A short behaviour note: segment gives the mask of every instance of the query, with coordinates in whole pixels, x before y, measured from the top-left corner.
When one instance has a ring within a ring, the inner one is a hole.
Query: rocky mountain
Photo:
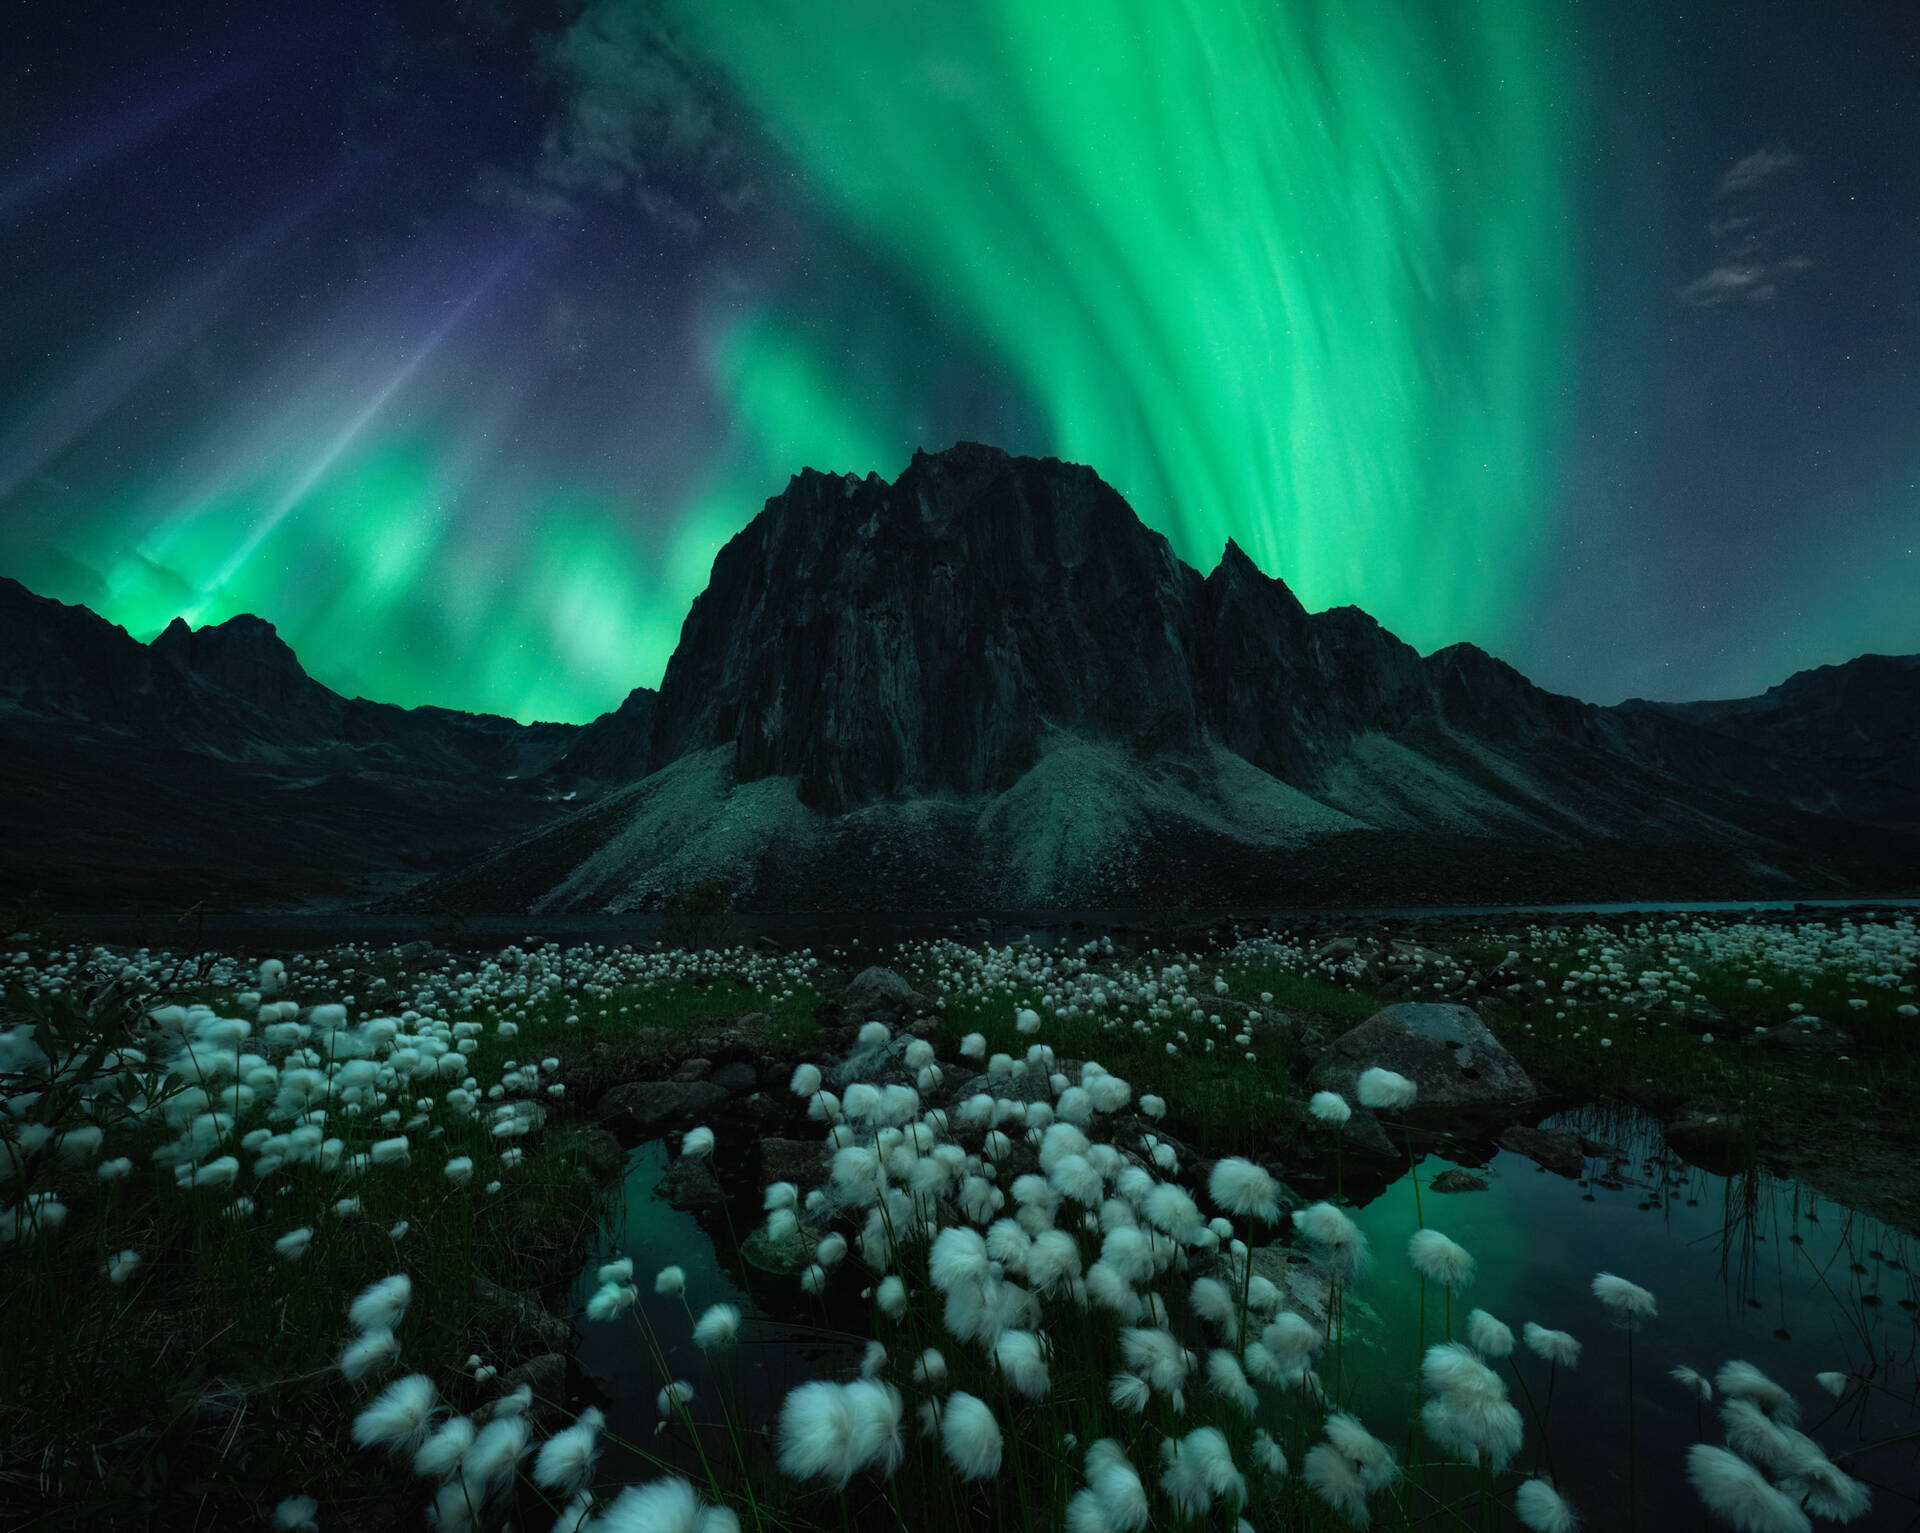
[[[1920,655],[1890,656],[1869,654],[1844,663],[1800,671],[1759,696],[1736,700],[1676,703],[1629,700],[1621,708],[1661,714],[1769,750],[1900,788],[1920,790]]]
[[[723,877],[743,900],[770,908],[952,908],[1638,897],[1909,887],[1920,877],[1920,840],[1891,822],[1920,822],[1904,784],[1649,708],[1606,709],[1547,692],[1470,644],[1422,657],[1355,607],[1314,614],[1231,544],[1209,576],[1192,571],[1091,469],[966,444],[918,456],[895,482],[804,471],[719,553],[654,699],[643,772],[634,783],[410,896],[492,909],[643,909],[699,876]]]
[[[0,880],[8,897],[39,889],[63,908],[96,911],[188,905],[202,896],[271,907],[344,899],[400,888],[473,857],[504,834],[532,829],[557,817],[566,800],[545,776],[585,730],[570,724],[520,724],[502,717],[345,699],[311,678],[269,622],[247,615],[192,632],[178,620],[147,646],[84,607],[63,605],[0,577],[0,787],[14,822],[0,844]]]

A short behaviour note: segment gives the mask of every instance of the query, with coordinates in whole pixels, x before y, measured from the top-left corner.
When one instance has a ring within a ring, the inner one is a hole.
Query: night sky
[[[249,611],[273,620],[316,677],[348,695],[582,722],[659,677],[717,549],[803,466],[895,476],[915,450],[970,439],[1090,463],[1202,572],[1230,535],[1313,609],[1356,602],[1422,651],[1472,639],[1546,686],[1593,700],[1736,696],[1855,653],[1920,651],[1920,6],[1647,0],[621,0],[109,6],[32,0],[9,11],[0,85],[0,571],[150,638],[178,614],[197,626]]]

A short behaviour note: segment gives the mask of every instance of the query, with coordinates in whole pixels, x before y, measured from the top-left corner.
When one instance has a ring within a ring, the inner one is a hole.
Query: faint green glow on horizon
[[[727,75],[814,184],[862,234],[887,248],[957,329],[983,335],[1050,415],[1054,453],[1095,466],[1197,568],[1210,568],[1229,534],[1314,608],[1356,601],[1423,649],[1469,636],[1498,643],[1527,594],[1550,489],[1550,460],[1572,303],[1565,71],[1537,0],[1381,7],[1342,0],[1149,0],[996,1],[959,8],[757,0],[723,7],[669,0],[680,34]]]

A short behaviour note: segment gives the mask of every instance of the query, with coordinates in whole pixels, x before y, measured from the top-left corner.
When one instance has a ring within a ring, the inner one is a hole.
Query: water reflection
[[[1416,1430],[1422,1348],[1446,1337],[1464,1338],[1469,1309],[1484,1308],[1520,1334],[1526,1321],[1575,1334],[1585,1345],[1577,1368],[1556,1375],[1523,1345],[1499,1368],[1527,1427],[1514,1472],[1548,1471],[1593,1527],[1629,1527],[1627,1341],[1590,1290],[1596,1272],[1613,1271],[1653,1291],[1660,1313],[1634,1337],[1633,1464],[1642,1529],[1701,1526],[1701,1508],[1685,1478],[1685,1452],[1694,1441],[1723,1441],[1715,1406],[1703,1409],[1668,1374],[1682,1364],[1710,1376],[1729,1359],[1747,1360],[1791,1390],[1801,1405],[1801,1425],[1848,1473],[1872,1486],[1875,1506],[1854,1528],[1914,1527],[1920,1504],[1920,1342],[1916,1242],[1905,1234],[1765,1171],[1721,1178],[1668,1156],[1656,1125],[1634,1113],[1592,1107],[1547,1120],[1618,1152],[1589,1159],[1581,1181],[1550,1174],[1511,1151],[1461,1163],[1430,1156],[1419,1164],[1426,1223],[1459,1241],[1478,1259],[1477,1279],[1448,1305],[1439,1289],[1422,1290],[1405,1257],[1416,1208],[1405,1174],[1353,1213],[1374,1246],[1374,1270],[1355,1287],[1338,1364],[1329,1352],[1320,1372],[1345,1406],[1420,1470],[1402,1497],[1411,1525],[1457,1526],[1443,1506],[1477,1490],[1477,1471],[1444,1463]],[[632,1256],[642,1315],[662,1353],[655,1363],[638,1320],[582,1325],[578,1363],[627,1451],[610,1448],[604,1474],[634,1481],[670,1469],[705,1478],[682,1425],[656,1434],[662,1373],[694,1382],[704,1450],[724,1479],[734,1451],[720,1406],[724,1398],[761,1474],[772,1461],[773,1427],[786,1392],[809,1377],[851,1378],[861,1363],[856,1329],[869,1312],[852,1273],[841,1274],[832,1311],[805,1297],[796,1281],[722,1265],[697,1221],[654,1195],[668,1158],[657,1142],[633,1151],[624,1195],[600,1259]],[[710,1361],[692,1346],[690,1316],[717,1302],[737,1303],[749,1317],[737,1348]],[[1262,1416],[1285,1444],[1301,1399],[1263,1390]],[[1430,1190],[1433,1177],[1455,1165],[1488,1178],[1486,1191],[1444,1194]],[[653,1273],[670,1262],[686,1269],[685,1299],[653,1293]],[[1850,1376],[1837,1400],[1814,1381],[1821,1371]],[[595,1284],[589,1270],[574,1295],[581,1309]],[[1394,1522],[1377,1502],[1376,1523]]]
[[[1462,1167],[1489,1178],[1485,1193],[1423,1194],[1426,1221],[1466,1246],[1478,1259],[1478,1278],[1452,1305],[1453,1336],[1463,1339],[1467,1309],[1484,1308],[1520,1333],[1525,1321],[1571,1332],[1586,1344],[1577,1370],[1560,1370],[1543,1441],[1535,1408],[1545,1404],[1548,1369],[1522,1345],[1501,1370],[1528,1426],[1517,1470],[1553,1468],[1562,1492],[1590,1513],[1624,1517],[1628,1484],[1626,1338],[1590,1291],[1595,1273],[1610,1270],[1653,1291],[1660,1311],[1634,1338],[1635,1473],[1644,1527],[1693,1524],[1700,1507],[1685,1479],[1685,1451],[1694,1441],[1722,1442],[1718,1421],[1668,1375],[1674,1366],[1689,1365],[1710,1377],[1728,1359],[1748,1360],[1789,1389],[1801,1403],[1802,1425],[1848,1472],[1874,1486],[1876,1508],[1855,1527],[1909,1527],[1920,1497],[1916,1428],[1916,1298],[1911,1237],[1764,1170],[1725,1178],[1686,1166],[1667,1154],[1656,1124],[1634,1113],[1592,1107],[1548,1120],[1545,1128],[1572,1130],[1621,1153],[1587,1161],[1590,1176],[1576,1183],[1509,1151]],[[1404,1257],[1415,1223],[1414,1199],[1404,1177],[1354,1215],[1375,1246],[1375,1272],[1359,1286],[1369,1308],[1347,1337],[1346,1399],[1387,1437],[1418,1411],[1416,1359],[1421,1349],[1420,1288]],[[1475,1484],[1473,1470],[1433,1470],[1437,1492],[1463,1494]],[[1445,1304],[1429,1289],[1424,1342],[1445,1339]],[[1844,1372],[1856,1380],[1837,1401],[1815,1382],[1816,1372]],[[1418,1168],[1424,1186],[1454,1162],[1428,1157]]]

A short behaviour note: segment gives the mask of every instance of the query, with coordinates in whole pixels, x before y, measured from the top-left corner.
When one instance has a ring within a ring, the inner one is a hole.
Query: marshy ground
[[[1088,1113],[1088,1135],[1114,1148],[1101,1191],[1114,1196],[1123,1164],[1203,1195],[1208,1166],[1246,1156],[1283,1182],[1289,1204],[1331,1201],[1374,1233],[1375,1269],[1349,1296],[1398,1337],[1411,1291],[1399,1208],[1410,1143],[1418,1177],[1516,1166],[1497,1124],[1382,1115],[1389,1149],[1313,1116],[1307,1075],[1329,1041],[1393,1000],[1469,1003],[1548,1094],[1533,1114],[1615,1106],[1646,1117],[1554,1117],[1547,1126],[1619,1153],[1579,1157],[1579,1196],[1683,1220],[1743,1187],[1739,1237],[1768,1236],[1762,1201],[1792,1188],[1784,1242],[1802,1211],[1887,1232],[1846,1253],[1843,1314],[1868,1318],[1875,1429],[1901,1387],[1912,1417],[1912,1299],[1890,1246],[1920,1226],[1914,1101],[1920,944],[1911,915],[1768,918],[1591,918],[1555,923],[1403,922],[1283,930],[1174,949],[1141,936],[1051,948],[924,941],[887,952],[665,951],[527,943],[476,953],[360,946],[307,953],[183,955],[16,939],[7,962],[4,1310],[0,1322],[0,1521],[41,1527],[268,1526],[288,1497],[313,1496],[320,1527],[420,1526],[437,1487],[351,1435],[380,1388],[402,1374],[425,1374],[440,1408],[483,1426],[527,1385],[528,1458],[480,1517],[546,1527],[567,1499],[533,1483],[533,1452],[606,1384],[582,1359],[608,1335],[584,1315],[629,1164],[608,1123],[659,1159],[695,1121],[712,1123],[719,1142],[678,1199],[700,1209],[706,1249],[649,1255],[730,1278],[688,1311],[738,1295],[751,1310],[747,1342],[812,1360],[800,1335],[886,1335],[898,1357],[878,1370],[915,1401],[930,1393],[856,1258],[814,1297],[739,1257],[774,1175],[767,1147],[813,1144],[812,1180],[834,1193],[817,1145],[829,1125],[786,1087],[796,1063],[842,1064],[873,1017],[932,1051],[943,1077],[895,1076],[955,1118],[958,1092],[1015,1100],[990,1058],[1051,1049],[1027,1098],[1058,1106],[1090,1060],[1131,1087],[1125,1107]],[[1080,1449],[1117,1431],[1166,1520],[1158,1445],[1223,1420],[1253,1526],[1347,1526],[1299,1472],[1327,1412],[1297,1386],[1253,1380],[1290,1474],[1261,1477],[1245,1420],[1197,1375],[1188,1412],[1155,1390],[1149,1411],[1107,1420],[1108,1368],[1081,1390],[1071,1359],[1117,1356],[1113,1318],[1053,1336],[1053,1379],[1039,1402],[1008,1391],[978,1345],[945,1339],[946,1360],[1041,1450],[1009,1449],[1004,1497],[955,1490],[909,1409],[898,1476],[860,1469],[848,1495],[911,1526],[1061,1520],[1086,1481]],[[773,1467],[775,1402],[739,1374],[656,1440],[613,1411],[597,1492],[671,1468],[752,1525],[812,1527],[833,1503]],[[1494,1526],[1555,1441],[1526,1399],[1526,1446],[1500,1473],[1440,1469],[1434,1442],[1415,1433],[1419,1344],[1440,1339],[1426,1314],[1384,1383],[1324,1352],[1313,1387],[1356,1409],[1398,1458],[1398,1478],[1363,1497],[1379,1525]],[[343,1378],[353,1296],[396,1273],[411,1282],[390,1371]],[[1197,1241],[1137,1285],[1206,1366],[1219,1344],[1188,1302],[1194,1277],[1235,1262]],[[1304,1272],[1320,1252],[1287,1222],[1224,1214],[1238,1238]],[[942,1324],[923,1245],[902,1236],[899,1259],[926,1342]],[[1621,1340],[1577,1282],[1556,1317],[1610,1357]],[[1582,1487],[1593,1525],[1629,1526],[1614,1480]],[[864,1208],[835,1193],[804,1227],[859,1233]],[[988,1182],[1011,1201],[1024,1138],[1018,1119]],[[1186,1501],[1196,1525],[1235,1526],[1225,1491]],[[1430,1190],[1424,1222],[1466,1228],[1482,1217]],[[1871,1517],[1912,1514],[1913,1479],[1892,1476]],[[892,965],[902,994],[846,988],[873,958]],[[980,1162],[986,1129],[953,1125],[954,1149]],[[1386,1343],[1354,1319],[1354,1357]],[[1482,1270],[1539,1254],[1481,1249]],[[650,1346],[634,1330],[628,1346],[645,1374]],[[855,1140],[879,1125],[841,1118]]]

